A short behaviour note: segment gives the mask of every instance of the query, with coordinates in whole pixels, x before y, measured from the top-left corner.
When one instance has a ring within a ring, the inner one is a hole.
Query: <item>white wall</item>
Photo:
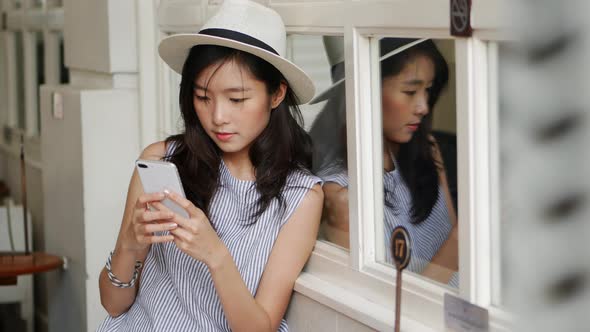
[[[289,327],[289,331],[294,332],[307,332],[311,331],[332,332],[367,332],[375,330],[352,319],[341,313],[334,310],[298,293],[294,293],[291,300],[286,316]]]
[[[126,190],[133,167],[133,163],[139,152],[137,117],[137,91],[127,89],[99,90],[82,90],[72,87],[45,87],[42,94],[42,104],[45,110],[42,118],[44,129],[42,134],[44,206],[45,210],[46,248],[48,252],[69,258],[69,270],[54,274],[46,286],[50,290],[49,331],[69,331],[94,330],[105,313],[98,301],[98,275],[109,252],[113,247],[124,206]],[[63,95],[64,115],[63,120],[51,116],[51,100],[54,93]]]

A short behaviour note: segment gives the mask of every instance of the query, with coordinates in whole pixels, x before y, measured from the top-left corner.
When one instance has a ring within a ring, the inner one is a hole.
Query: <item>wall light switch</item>
[[[52,115],[54,119],[62,120],[64,116],[63,100],[63,96],[61,93],[55,92],[54,91],[52,98],[52,106],[53,104],[52,111]]]

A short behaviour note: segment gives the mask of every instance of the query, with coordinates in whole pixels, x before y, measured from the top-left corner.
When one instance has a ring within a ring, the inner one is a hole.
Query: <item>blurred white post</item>
[[[588,81],[590,72],[587,60],[590,56],[589,2],[585,0],[559,1],[547,0],[521,1],[511,3],[513,22],[518,22],[517,33],[520,41],[502,44],[500,56],[500,114],[502,206],[503,234],[506,240],[503,255],[505,262],[505,292],[508,303],[514,308],[518,321],[514,331],[586,331],[590,325],[590,252],[588,245],[590,238],[590,180],[588,153],[590,126],[590,85]]]

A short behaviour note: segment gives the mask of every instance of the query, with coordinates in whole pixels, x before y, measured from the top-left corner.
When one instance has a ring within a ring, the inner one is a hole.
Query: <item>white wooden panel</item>
[[[24,15],[22,10],[18,10],[20,11],[7,11],[6,14],[6,26],[8,30],[21,30],[23,26]]]
[[[64,7],[65,11],[64,22],[65,54],[65,58],[66,66],[71,69],[81,69],[98,72],[110,72],[110,66],[109,29],[108,24],[108,1],[76,0],[65,0]]]
[[[17,73],[17,68],[16,64],[17,60],[16,49],[16,33],[6,32],[4,33],[5,59],[6,80],[7,84],[7,102],[8,112],[5,125],[12,127],[16,127],[18,123],[18,116],[17,112],[18,108],[18,91],[19,79]]]
[[[410,29],[441,29],[448,30],[449,24],[449,5],[447,1],[437,0],[397,0],[393,1],[331,1],[327,2],[311,1],[270,1],[269,6],[279,13],[288,29],[295,29],[299,28],[330,32],[335,27],[340,29],[349,24],[359,27],[368,27],[375,28],[382,27]],[[159,9],[159,23],[161,30],[171,32],[196,31],[215,10],[216,6],[208,5],[208,1],[163,1]]]
[[[7,74],[6,53],[5,36],[5,32],[0,32],[0,130],[2,129],[7,120],[8,113],[7,88],[8,90]],[[0,136],[0,142],[2,139]]]
[[[158,9],[158,21],[160,28],[163,32],[196,32],[204,22],[207,10],[205,6],[196,1],[192,1],[189,3],[186,1],[177,2],[169,1],[163,1]]]
[[[60,51],[59,46],[60,42],[60,38],[59,34],[54,32],[50,32],[46,30],[43,34],[45,49],[44,57],[45,65],[45,84],[52,85],[56,85],[60,83]]]
[[[478,0],[476,1],[472,1],[472,9],[471,24],[474,29],[495,30],[504,30],[508,28],[509,21],[507,15],[505,15],[506,12],[514,9],[514,1],[504,0]]]
[[[85,307],[88,314],[87,321],[86,331],[90,332],[92,331],[96,331],[98,327],[106,318],[108,314],[102,305],[100,299],[100,291],[98,286],[99,282],[98,275],[90,275],[86,281],[86,291],[87,293]]]
[[[395,1],[346,1],[335,5],[333,2],[309,3],[302,4],[297,2],[285,3],[271,3],[271,7],[281,14],[286,25],[290,27],[300,26],[305,27],[328,27],[352,25],[356,27],[395,27],[407,29],[447,29],[449,25],[449,5],[447,1],[435,0],[397,0]]]
[[[84,153],[81,166],[83,171],[81,180],[83,184],[85,246],[87,269],[89,275],[97,276],[102,268],[107,254],[114,246],[123,213],[127,189],[134,167],[134,162],[140,154],[138,138],[138,114],[137,95],[133,90],[123,89],[114,90],[86,90],[80,92],[81,113],[82,151],[92,153]],[[104,134],[108,127],[108,135]],[[109,180],[105,182],[105,175]]]
[[[159,99],[162,94],[158,93],[160,86],[158,79],[157,63],[159,59],[156,51],[157,47],[157,41],[160,35],[156,22],[156,6],[154,1],[137,0],[136,5],[137,13],[138,69],[140,73],[139,86],[139,115],[141,123],[140,132],[140,145],[143,148],[159,139],[158,128]]]
[[[58,31],[63,31],[64,23],[64,9],[62,8],[52,8],[47,11],[46,22],[46,26],[49,30]]]
[[[394,320],[394,311],[386,307],[379,306],[365,298],[362,294],[357,291],[351,291],[337,286],[331,283],[307,273],[303,273],[298,279],[295,287],[295,291],[304,295],[312,298],[330,308],[356,321],[373,329],[381,331],[389,331],[393,330]],[[404,331],[426,332],[435,330],[418,321],[410,319],[402,314],[402,325]],[[309,331],[321,330],[315,327],[322,326],[322,322],[316,322]],[[334,329],[334,325],[329,324],[330,328]],[[328,323],[334,323],[329,321],[330,317],[327,317]]]
[[[136,30],[134,0],[116,0],[102,1],[80,0],[66,0],[65,5],[65,20],[64,24],[66,64],[69,68],[106,73],[137,72]]]
[[[25,11],[25,15],[23,17],[22,23],[24,28],[28,30],[35,30],[39,31],[43,29],[46,23],[46,15],[44,10],[40,8],[36,8],[34,9],[29,9]]]
[[[326,332],[330,331],[347,332],[368,332],[376,330],[353,319],[339,312],[300,293],[295,292],[292,297],[286,316],[290,331],[297,332],[319,331]]]
[[[38,134],[38,116],[37,111],[39,99],[38,94],[37,63],[36,34],[33,32],[25,32],[23,35],[24,57],[24,78],[25,125],[25,132],[27,136],[33,136]]]
[[[116,73],[121,72],[137,72],[137,29],[135,7],[135,0],[108,0],[108,27],[109,35],[107,36],[110,58],[110,72]]]

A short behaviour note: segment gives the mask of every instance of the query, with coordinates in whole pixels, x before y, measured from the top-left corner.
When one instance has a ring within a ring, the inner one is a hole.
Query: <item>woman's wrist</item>
[[[129,268],[122,269],[124,268],[118,269],[116,274],[113,265],[113,258],[116,252],[112,251],[108,257],[105,267],[109,279],[113,286],[120,288],[130,288],[134,286],[138,278],[141,269],[143,265],[143,262],[139,260],[135,260],[133,264],[133,271],[129,279],[129,271],[123,271]],[[118,259],[119,259],[118,264],[119,266],[123,264],[129,264],[125,260],[129,261],[133,259],[133,255],[124,252],[119,254]],[[120,257],[123,256],[128,255],[128,257]],[[117,273],[122,271],[124,273]]]
[[[118,256],[133,257],[137,256],[140,252],[137,250],[129,249],[131,248],[124,246],[126,245],[121,245],[117,244],[113,250],[114,254],[114,255]]]
[[[134,241],[128,241],[124,238],[120,238],[116,243],[115,247],[115,251],[131,253],[138,254],[140,255],[149,251],[150,245],[148,245],[145,247],[138,246]]]
[[[229,251],[222,241],[219,241],[218,249],[217,247],[216,250],[213,250],[207,262],[205,262],[211,272],[214,273],[222,269],[225,264],[232,262],[231,255]]]

